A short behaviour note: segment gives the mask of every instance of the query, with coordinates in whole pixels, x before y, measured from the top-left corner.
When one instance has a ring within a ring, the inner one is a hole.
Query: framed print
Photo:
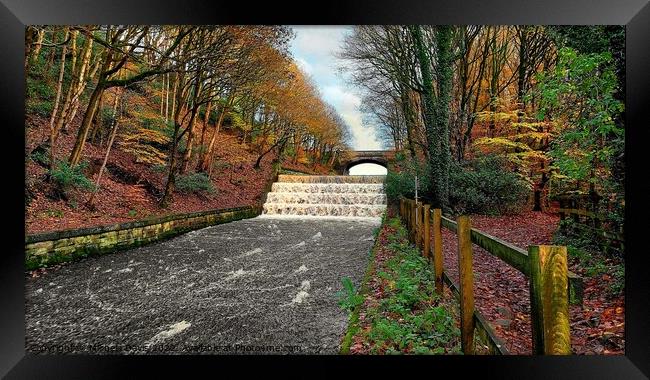
[[[416,366],[433,374],[479,374],[502,378],[648,378],[648,285],[645,279],[645,120],[650,6],[643,0],[616,2],[429,2],[219,3],[155,1],[97,3],[2,0],[2,16],[4,155],[7,254],[3,271],[2,374],[8,378],[144,376],[172,370],[293,371],[308,378],[324,370],[336,375],[393,371],[397,376]]]

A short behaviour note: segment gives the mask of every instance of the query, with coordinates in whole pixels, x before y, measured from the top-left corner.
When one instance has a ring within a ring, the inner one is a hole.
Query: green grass
[[[382,228],[391,227],[395,232],[388,239],[388,246],[391,256],[381,268],[370,272],[383,283],[384,289],[383,297],[372,303],[363,304],[363,296],[361,300],[362,304],[357,305],[351,318],[349,330],[341,353],[347,353],[354,336],[360,336],[362,341],[368,345],[371,353],[382,354],[399,354],[403,353],[426,354],[460,353],[459,339],[460,333],[453,316],[443,305],[439,304],[439,298],[435,293],[435,281],[430,265],[415,247],[409,244],[406,231],[398,218],[391,218],[382,223]],[[358,316],[364,310],[367,329],[361,329]],[[342,305],[348,306],[353,297],[347,292]],[[365,294],[363,287],[367,288],[367,281],[362,288],[361,296]],[[371,262],[374,266],[374,254]]]

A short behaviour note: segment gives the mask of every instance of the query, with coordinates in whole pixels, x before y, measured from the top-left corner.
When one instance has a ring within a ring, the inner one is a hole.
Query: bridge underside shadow
[[[391,151],[348,151],[344,158],[340,160],[336,168],[339,173],[343,175],[349,175],[349,171],[352,167],[360,164],[369,163],[376,164],[382,166],[388,170],[391,162],[394,158],[394,151],[390,150]]]

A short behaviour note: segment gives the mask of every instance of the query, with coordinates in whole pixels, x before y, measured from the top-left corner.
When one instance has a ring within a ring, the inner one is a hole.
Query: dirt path
[[[478,246],[473,244],[473,260],[475,281],[474,290],[476,307],[494,327],[497,335],[504,341],[508,350],[514,354],[529,355],[532,351],[529,286],[527,278],[517,270]],[[607,274],[597,277],[588,277],[583,274],[585,285],[584,301],[582,305],[570,305],[571,331],[571,341],[572,349],[575,354],[615,354],[622,355],[624,351],[624,299],[622,295],[611,299],[605,295],[609,280]],[[553,234],[559,221],[559,216],[540,212],[528,212],[520,215],[492,217],[472,215],[472,227],[488,233],[524,249],[529,245],[542,244],[551,244]],[[456,234],[443,228],[443,251],[445,270],[454,281],[458,281],[457,240]],[[574,265],[570,265],[570,270],[582,274],[581,269]]]

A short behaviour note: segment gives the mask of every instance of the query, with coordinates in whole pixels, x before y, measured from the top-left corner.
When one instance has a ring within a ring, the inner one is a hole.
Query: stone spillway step
[[[278,175],[278,182],[301,183],[351,183],[374,184],[383,184],[385,181],[386,175],[345,175],[337,176],[315,175]]]
[[[365,193],[384,194],[383,184],[351,184],[345,183],[341,184],[337,183],[308,183],[286,182],[277,182],[272,185],[272,192],[288,193],[289,192],[314,193]]]
[[[272,185],[272,191],[268,194],[263,209],[263,213],[269,215],[359,217],[380,217],[386,208],[386,198],[384,187],[385,176],[319,176],[297,175],[280,175],[277,182]]]
[[[360,205],[338,204],[301,204],[279,203],[264,203],[264,214],[286,215],[309,216],[331,216],[354,217],[380,217],[386,208],[386,205]]]
[[[386,205],[386,195],[381,193],[320,193],[298,192],[270,192],[267,197],[267,203],[274,203],[303,204],[327,204],[350,205]]]

